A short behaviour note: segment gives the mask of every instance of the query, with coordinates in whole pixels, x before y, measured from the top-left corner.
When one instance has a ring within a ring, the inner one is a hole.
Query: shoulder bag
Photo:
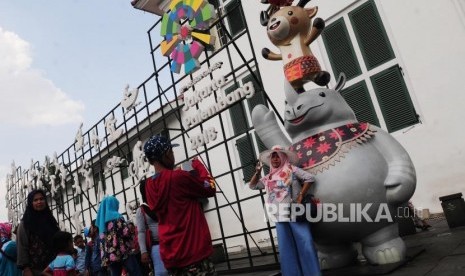
[[[307,213],[310,209],[310,216],[314,219],[317,215],[317,205],[315,200],[314,195],[307,192],[303,197],[301,204],[305,206],[305,210],[303,214],[299,215],[295,215],[291,214],[291,218],[295,217],[295,221],[298,222],[303,222],[308,221],[307,218]],[[302,186],[299,180],[295,179],[294,178],[290,186],[290,192],[292,199],[292,204],[297,204],[297,198],[300,192],[301,192]],[[295,195],[293,191],[294,187],[294,186],[298,186],[296,190],[298,191]],[[291,211],[298,209],[296,208],[291,208]]]

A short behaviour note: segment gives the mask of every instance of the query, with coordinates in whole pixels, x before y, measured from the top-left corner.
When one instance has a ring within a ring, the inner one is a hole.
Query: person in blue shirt
[[[91,239],[86,246],[86,251],[85,266],[89,276],[107,276],[108,274],[106,268],[101,266],[100,243],[101,245],[102,241],[98,235],[99,231],[98,227],[95,224],[95,220],[93,220],[86,236]]]
[[[74,245],[77,251],[77,258],[75,259],[76,267],[78,274],[78,276],[84,276],[85,274],[85,268],[86,248],[83,236],[82,238],[82,235],[76,235],[73,240],[74,241]]]

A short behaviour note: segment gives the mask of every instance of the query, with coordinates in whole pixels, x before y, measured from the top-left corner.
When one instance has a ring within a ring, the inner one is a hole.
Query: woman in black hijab
[[[51,211],[47,203],[45,190],[34,190],[28,194],[26,209],[19,225],[17,233],[17,249],[18,251],[17,266],[23,270],[23,276],[32,276],[41,275],[41,273],[49,264],[54,258],[52,247],[52,238],[59,229],[58,224]]]

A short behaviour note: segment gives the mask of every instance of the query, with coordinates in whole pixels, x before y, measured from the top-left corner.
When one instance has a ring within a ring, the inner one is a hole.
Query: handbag
[[[295,219],[296,222],[305,222],[305,221],[309,222],[307,219],[307,214],[309,210],[310,212],[310,217],[315,218],[317,215],[317,203],[316,199],[313,194],[311,194],[307,192],[303,197],[301,204],[305,207],[304,212],[303,214],[296,215],[291,213],[291,219]],[[293,179],[293,183],[290,186],[290,191],[292,198],[292,205],[297,204],[296,200],[301,191],[302,186],[300,185],[300,181],[294,180]],[[295,186],[295,182],[298,186],[298,192],[294,197],[293,188],[294,184]],[[291,212],[297,210],[296,206],[291,206]]]

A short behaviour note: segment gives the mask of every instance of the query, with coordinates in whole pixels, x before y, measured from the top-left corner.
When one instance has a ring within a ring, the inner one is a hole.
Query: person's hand
[[[150,257],[148,253],[149,252],[144,252],[146,253],[142,253],[141,256],[141,261],[143,264],[147,264],[150,263]]]
[[[260,174],[261,171],[263,166],[260,161],[258,161],[255,168],[257,175]]]
[[[298,198],[297,196],[296,202],[299,204],[301,204],[303,199],[303,194],[299,193]]]
[[[84,275],[86,276],[90,276],[90,274],[89,270],[86,269]]]

